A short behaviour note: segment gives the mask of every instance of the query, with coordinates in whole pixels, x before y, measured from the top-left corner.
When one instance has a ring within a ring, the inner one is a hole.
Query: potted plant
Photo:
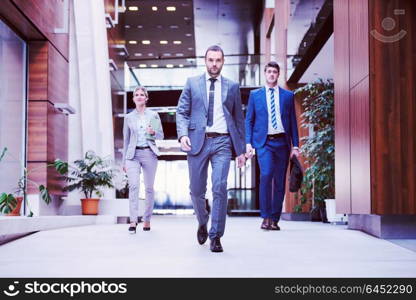
[[[334,126],[334,83],[330,80],[324,81],[321,79],[316,82],[308,84],[296,90],[295,93],[303,97],[302,106],[305,108],[302,114],[301,127],[310,129],[310,135],[302,138],[304,143],[301,148],[301,152],[304,156],[307,167],[304,176],[301,191],[302,195],[301,203],[305,203],[308,194],[312,194],[314,205],[311,212],[311,216],[318,214],[320,218],[323,222],[327,222],[324,199],[335,199],[335,150],[334,139],[335,135]]]
[[[39,197],[48,205],[51,201],[51,197],[47,188],[43,185],[37,183],[29,178],[29,174],[41,168],[34,168],[29,170],[28,168],[24,167],[23,171],[23,175],[19,178],[16,189],[11,193],[5,193],[3,192],[0,196],[0,212],[5,214],[9,216],[20,216],[21,204],[25,201],[29,209],[28,217],[32,217],[33,213],[30,208],[29,203],[26,199],[26,190],[29,185],[35,186],[39,191]],[[0,161],[2,160],[6,153],[12,157],[14,156],[7,152],[7,146],[2,151],[0,155]],[[47,167],[55,166],[55,164],[48,164]]]
[[[112,181],[116,173],[116,169],[112,167],[113,163],[110,158],[102,158],[95,154],[95,152],[90,150],[86,152],[84,159],[77,160],[70,164],[59,159],[55,161],[55,166],[60,174],[65,175],[65,179],[69,184],[64,189],[64,191],[69,191],[80,190],[86,197],[81,199],[82,205],[82,213],[85,215],[98,215],[98,204],[99,198],[93,198],[93,194],[99,197],[103,196],[99,188],[114,188]]]

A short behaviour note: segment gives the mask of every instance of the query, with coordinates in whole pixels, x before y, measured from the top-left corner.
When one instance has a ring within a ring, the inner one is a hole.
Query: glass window
[[[4,23],[0,20],[0,151],[7,146],[7,154],[0,163],[0,193],[4,192],[13,193],[18,183],[18,179],[22,176],[25,163],[26,127],[26,43],[20,38]]]

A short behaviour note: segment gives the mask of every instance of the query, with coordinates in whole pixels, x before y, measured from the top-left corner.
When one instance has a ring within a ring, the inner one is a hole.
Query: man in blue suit
[[[187,152],[187,156],[189,171],[191,197],[198,222],[197,239],[200,245],[204,244],[208,237],[210,238],[210,248],[212,252],[222,252],[223,250],[220,239],[224,234],[227,208],[227,179],[232,155],[236,156],[237,167],[243,167],[245,162],[244,131],[244,119],[242,108],[239,84],[221,75],[224,58],[223,50],[215,45],[208,48],[205,55],[206,73],[188,79],[179,99],[176,114],[176,120],[178,137],[182,150]],[[209,214],[206,206],[205,197],[207,186],[207,174],[209,162],[211,163],[212,171],[212,190],[213,198],[211,227],[208,233],[207,226]]]
[[[293,155],[299,156],[298,145],[299,147],[298,131],[294,103],[294,94],[277,86],[280,69],[279,65],[275,62],[269,62],[264,68],[266,83],[265,87],[254,90],[250,93],[248,106],[245,123],[246,139],[246,157],[251,158],[254,154],[254,147],[257,152],[257,156],[260,168],[260,209],[263,220],[260,228],[268,230],[280,230],[278,224],[281,214],[285,191],[286,172],[288,166],[289,158]],[[272,191],[272,182],[273,184],[273,194]]]

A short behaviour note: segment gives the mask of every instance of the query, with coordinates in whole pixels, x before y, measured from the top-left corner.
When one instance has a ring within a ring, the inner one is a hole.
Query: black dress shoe
[[[210,250],[213,252],[223,252],[223,249],[221,244],[220,239],[221,238],[217,237],[213,239],[212,238],[210,245]]]
[[[136,232],[137,223],[135,226],[131,225],[130,226],[128,229],[128,232],[131,234],[135,234]]]
[[[143,231],[150,231],[151,228],[149,227],[143,227]]]
[[[261,225],[261,229],[268,230],[270,229],[270,219],[266,218],[264,218],[262,223]]]
[[[270,225],[270,228],[268,229],[273,230],[278,230],[276,231],[280,230],[280,226],[279,228],[278,223],[277,221],[272,221]]]
[[[208,237],[207,225],[205,224],[198,227],[197,235],[198,243],[202,245],[203,244],[205,243]]]
[[[208,213],[209,214],[211,210],[208,199],[205,199],[205,203],[206,209]]]

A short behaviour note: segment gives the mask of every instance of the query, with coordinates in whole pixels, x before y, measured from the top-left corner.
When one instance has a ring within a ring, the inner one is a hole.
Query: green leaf
[[[48,206],[51,201],[52,200],[47,188],[43,185],[40,185],[39,187],[40,195],[41,199],[47,204],[48,204]]]

